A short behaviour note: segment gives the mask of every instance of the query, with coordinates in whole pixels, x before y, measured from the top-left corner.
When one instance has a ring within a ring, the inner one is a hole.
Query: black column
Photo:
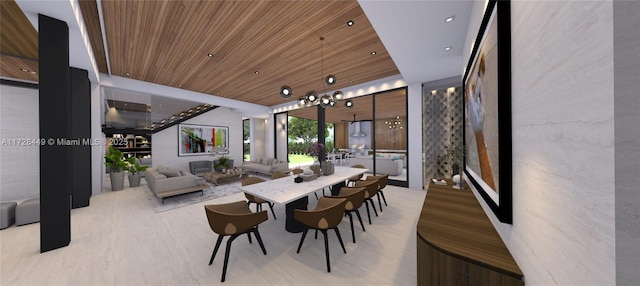
[[[318,143],[323,144],[321,145],[326,146],[325,138],[326,134],[325,133],[326,127],[325,114],[325,110],[322,106],[318,105],[317,106],[317,112],[318,130],[317,135],[318,133]],[[326,152],[327,151],[323,150],[320,153],[319,158],[319,162],[324,162],[326,158]]]
[[[38,18],[39,26],[38,38],[39,42],[39,119],[40,137],[46,141],[40,148],[40,227],[41,253],[66,246],[70,243],[71,232],[70,223],[71,156],[65,140],[71,137],[70,103],[71,101],[69,69],[69,37],[67,23],[39,14]]]
[[[72,208],[76,208],[89,206],[89,200],[92,192],[91,167],[91,147],[90,143],[91,133],[91,98],[90,83],[87,70],[70,67],[71,89],[71,108],[70,117],[72,126],[71,133],[72,143],[69,147],[71,148],[72,186],[71,190],[72,204]]]

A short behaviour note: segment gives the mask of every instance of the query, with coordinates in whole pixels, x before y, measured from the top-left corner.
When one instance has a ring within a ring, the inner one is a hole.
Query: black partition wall
[[[71,99],[69,69],[69,40],[68,27],[66,23],[43,15],[38,15],[39,27],[39,111],[40,137],[46,141],[40,147],[40,227],[41,253],[66,246],[71,242],[70,219],[71,202],[70,198],[71,180],[71,163],[68,146],[59,141],[71,137],[71,110],[70,105]]]

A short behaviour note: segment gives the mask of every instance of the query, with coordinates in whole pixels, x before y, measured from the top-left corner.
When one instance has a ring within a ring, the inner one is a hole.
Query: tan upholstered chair
[[[355,212],[363,230],[366,231],[360,214],[358,209],[363,205],[366,188],[364,187],[344,187],[340,189],[338,196],[332,196],[329,198],[343,198],[347,200],[345,204],[345,212],[349,217],[353,243],[356,243],[353,222],[352,212]]]
[[[306,210],[294,209],[294,218],[303,224],[307,227],[304,231],[301,238],[297,251],[299,253],[302,245],[309,229],[314,229],[319,230],[323,233],[324,237],[327,271],[330,272],[330,267],[329,250],[327,234],[327,229],[334,229],[334,230],[345,254],[346,250],[337,227],[342,220],[344,213],[344,205],[347,199],[322,197],[318,201],[316,208],[313,210]]]
[[[214,205],[206,205],[204,206],[208,221],[212,231],[218,234],[218,238],[209,263],[211,265],[220,246],[224,236],[231,236],[227,241],[221,282],[225,281],[226,272],[227,268],[231,244],[238,236],[246,233],[251,244],[251,233],[253,233],[258,241],[263,253],[266,255],[267,253],[258,230],[257,226],[268,219],[266,211],[253,213],[244,201],[240,201],[231,203]]]
[[[273,207],[274,204],[270,202],[254,196],[250,194],[244,193],[245,196],[248,201],[247,200],[247,205],[250,206],[252,202],[256,204],[256,211],[261,211],[262,209],[262,204],[266,203],[269,207],[271,210],[272,214],[274,217],[274,219],[277,219],[274,212]],[[248,177],[242,180],[242,186],[244,186],[262,182],[266,181],[265,180],[259,177]]]
[[[348,179],[347,180],[347,184],[345,185],[349,186],[351,184],[353,187],[353,183],[354,183],[362,179],[363,175],[364,174],[360,174],[360,175],[355,176]],[[365,165],[357,164],[350,167],[353,168],[357,168],[366,169]]]
[[[383,201],[384,199],[385,206],[388,206],[384,195],[383,190],[387,185],[388,181],[388,174],[383,174],[385,175],[368,176],[364,179],[368,181],[371,180],[375,180],[377,179],[379,183],[377,195],[378,200],[381,212],[382,212],[382,207],[380,197],[382,196]]]
[[[301,174],[305,171],[304,170],[299,168],[296,168],[291,171],[293,175]]]
[[[273,173],[272,171],[271,178],[274,179],[279,179],[277,178],[287,177],[287,174],[283,172],[274,171]]]
[[[355,187],[365,187],[365,198],[364,200],[367,211],[368,219],[369,220],[369,224],[371,224],[371,220],[369,208],[369,203],[371,206],[376,216],[378,216],[377,211],[374,204],[372,199],[377,193],[379,184],[377,179],[370,179],[372,180],[364,181],[356,181],[355,183]]]

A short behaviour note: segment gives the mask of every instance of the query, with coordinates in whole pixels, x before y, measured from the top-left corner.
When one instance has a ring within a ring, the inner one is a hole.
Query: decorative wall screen
[[[444,157],[447,146],[452,145],[462,146],[463,142],[463,117],[461,85],[447,86],[443,88],[432,89],[425,84],[423,88],[423,141],[424,163],[424,177],[425,183],[432,178],[451,178],[454,174],[452,162]]]

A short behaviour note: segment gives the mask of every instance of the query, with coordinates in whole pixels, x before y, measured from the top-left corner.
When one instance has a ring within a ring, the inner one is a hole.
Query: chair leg
[[[380,197],[380,192],[377,193],[377,198],[379,203],[379,207],[381,211],[382,212],[383,212],[382,207],[382,205]]]
[[[222,275],[221,282],[224,282],[225,281],[226,273],[228,262],[231,245],[232,241],[239,236],[239,234],[235,234],[230,237],[227,242],[225,256]]]
[[[253,234],[255,235],[262,250],[265,256],[267,254],[266,250],[260,235],[259,232],[258,228],[254,228],[254,229],[250,231],[255,233]]]
[[[347,253],[341,237],[338,227],[336,226],[334,229],[335,232],[337,236],[342,248],[344,253],[346,254]]]
[[[369,207],[368,203],[365,199],[364,203],[367,211],[368,220],[370,225],[371,225],[371,219]]]
[[[328,242],[327,231],[323,229],[321,231],[324,237],[325,249],[326,258],[327,270],[329,272],[331,272],[330,265],[330,258]]]
[[[364,226],[363,221],[359,212],[360,211],[356,209],[355,211],[360,223],[363,230],[364,233],[366,231]]]
[[[355,233],[353,223],[353,218],[351,213],[349,212],[345,213],[349,216],[350,220],[350,226],[352,234],[352,237],[353,243],[356,243],[355,237]]]
[[[365,202],[369,202],[370,203],[373,210],[376,216],[378,216],[377,209],[376,211],[375,205],[372,198],[369,198],[365,200]]]
[[[214,248],[214,250],[210,259],[209,265],[211,265],[218,250],[223,238],[223,235],[218,235],[218,238],[216,244]]]
[[[297,253],[299,253],[302,245],[307,234],[308,230],[308,229],[309,228],[305,229],[301,237],[297,251]]]
[[[271,210],[272,214],[274,218],[275,219],[277,220],[276,216],[274,212],[273,207],[274,204],[269,202],[267,202],[267,203]]]
[[[250,244],[252,244],[252,240],[251,237],[250,232],[247,232],[248,239]]]
[[[381,195],[383,200],[385,204],[385,206],[388,206],[386,200],[386,199],[382,190],[379,190],[379,194]]]
[[[315,229],[315,235],[314,239],[317,239],[318,229]]]

